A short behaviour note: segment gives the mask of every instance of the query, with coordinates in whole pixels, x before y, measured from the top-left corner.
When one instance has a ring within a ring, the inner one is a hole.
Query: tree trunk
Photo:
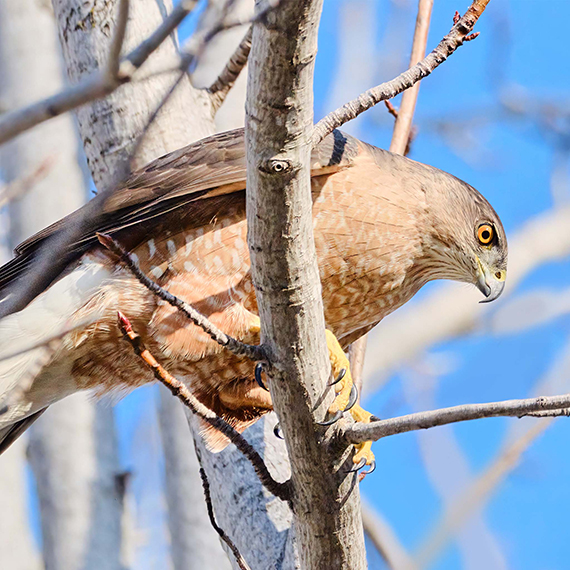
[[[261,335],[270,363],[270,386],[273,403],[286,439],[292,470],[294,522],[301,567],[312,570],[347,569],[364,569],[366,565],[358,486],[339,458],[330,455],[315,420],[322,420],[333,396],[324,399],[330,369],[325,341],[325,327],[319,274],[314,243],[310,178],[311,139],[313,127],[313,70],[317,47],[317,34],[322,2],[318,0],[298,0],[281,3],[261,24],[255,25],[249,67],[246,119],[248,240],[261,323]]]
[[[132,169],[142,167],[156,157],[211,134],[214,128],[208,96],[191,87],[189,78],[185,77],[149,129],[132,160],[131,156],[139,137],[176,76],[173,72],[160,74],[144,81],[125,85],[107,97],[78,109],[77,115],[86,156],[95,184],[100,191],[116,183]],[[75,81],[107,65],[115,26],[118,2],[106,0],[53,0],[69,77]],[[124,55],[152,33],[172,7],[171,1],[138,0],[131,2],[126,35],[123,47]],[[178,63],[177,46],[173,38],[168,38],[141,68],[141,73],[146,74],[167,69]]]

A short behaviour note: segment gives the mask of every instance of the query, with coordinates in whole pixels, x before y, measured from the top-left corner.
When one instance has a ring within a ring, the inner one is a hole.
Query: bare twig
[[[94,100],[108,95],[121,85],[131,80],[136,72],[148,58],[177,27],[196,5],[197,0],[187,0],[179,3],[176,7],[151,36],[136,48],[118,65],[114,59],[120,53],[125,33],[127,2],[122,2],[120,6],[119,21],[113,41],[110,61],[106,70],[96,73],[82,81],[79,84],[24,108],[3,115],[0,119],[0,144],[39,124]]]
[[[253,28],[251,26],[237,48],[228,61],[220,74],[207,90],[211,97],[212,107],[214,113],[223,103],[247,62],[251,46]]]
[[[285,501],[290,501],[290,487],[288,482],[280,483],[274,480],[258,452],[254,449],[240,433],[200,402],[189,390],[186,386],[162,367],[144,345],[140,336],[134,331],[130,322],[120,311],[118,317],[118,325],[125,338],[131,345],[136,353],[152,371],[156,379],[166,386],[174,396],[178,398],[195,414],[205,422],[219,431],[231,441],[251,462],[262,484],[274,495]]]
[[[390,100],[387,99],[383,101],[389,113],[396,119],[398,118],[398,112],[396,108],[393,105]]]
[[[368,424],[358,423],[346,428],[342,435],[347,442],[357,444],[366,441],[374,441],[389,436],[410,431],[430,428],[459,422],[492,417],[516,417],[520,418],[538,412],[566,409],[570,407],[570,394],[556,396],[532,398],[479,404],[469,404],[416,413],[390,419],[372,422]]]
[[[433,51],[423,60],[394,79],[371,89],[329,114],[318,122],[313,131],[312,141],[313,147],[317,144],[328,134],[348,121],[353,119],[381,101],[394,97],[429,75],[459,47],[464,43],[466,37],[471,31],[490,0],[475,0],[465,14],[452,28]]]
[[[126,59],[135,69],[138,69],[148,58],[173,32],[194,9],[199,0],[181,0],[173,10],[153,34],[132,51]],[[127,65],[121,66],[125,68],[120,72],[127,72]]]
[[[353,381],[358,390],[359,398],[362,392],[363,384],[363,372],[368,335],[367,334],[362,337],[351,344],[349,348],[348,353],[350,364],[350,368]]]
[[[190,305],[172,294],[161,287],[142,272],[130,254],[115,240],[111,236],[103,234],[97,234],[99,241],[103,246],[121,259],[137,280],[154,294],[180,311],[197,326],[199,327],[216,342],[237,356],[245,356],[254,361],[264,360],[265,356],[262,347],[257,345],[248,345],[226,334]]]
[[[396,120],[390,147],[389,151],[404,155],[406,152],[412,133],[412,125],[415,108],[419,90],[420,82],[417,82],[409,89],[404,92]],[[424,58],[427,42],[433,4],[433,0],[419,0],[418,11],[409,68],[414,66]]]
[[[364,530],[369,539],[384,559],[388,567],[392,570],[419,570],[396,536],[388,523],[370,506],[363,499],[362,504],[362,518]]]
[[[24,177],[5,184],[0,185],[0,208],[1,208],[13,200],[19,199],[34,186],[34,185],[45,177],[54,163],[53,156],[50,156],[41,162],[31,173]]]
[[[237,547],[221,527],[218,526],[215,517],[210,492],[209,482],[205,470],[200,466],[200,474],[209,518],[212,526],[219,536],[225,542],[232,552],[238,565],[241,570],[250,570],[250,568]]]
[[[117,21],[114,35],[111,42],[111,47],[109,55],[108,72],[111,77],[118,77],[121,60],[121,53],[126,33],[129,11],[129,0],[120,0]]]

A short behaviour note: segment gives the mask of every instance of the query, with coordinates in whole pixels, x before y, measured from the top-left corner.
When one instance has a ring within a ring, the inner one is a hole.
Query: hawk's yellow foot
[[[356,422],[369,423],[375,417],[356,403],[357,393],[351,374],[349,361],[335,335],[327,328],[326,336],[333,377],[340,380],[334,383],[335,390],[337,395],[328,412],[338,420],[344,411],[349,411]],[[368,472],[374,471],[375,463],[374,455],[371,450],[371,441],[355,446],[356,450],[353,461],[359,469],[367,465],[372,466]]]

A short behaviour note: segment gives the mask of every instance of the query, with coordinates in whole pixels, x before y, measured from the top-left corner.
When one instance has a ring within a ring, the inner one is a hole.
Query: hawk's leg
[[[350,370],[350,364],[340,344],[333,333],[327,329],[326,336],[333,377],[342,379],[334,384],[335,391],[337,395],[334,402],[329,409],[329,414],[338,415],[345,411],[349,411],[356,422],[369,423],[375,416],[363,409],[358,403],[351,405],[356,392]],[[365,442],[356,446],[356,452],[353,458],[354,463],[360,467],[365,465],[369,465],[373,468],[375,464],[374,455],[371,450],[371,446],[372,442]]]
[[[362,408],[355,402],[357,394],[350,371],[350,364],[342,348],[334,334],[328,328],[325,332],[333,376],[337,380],[334,384],[336,395],[335,400],[329,409],[329,414],[340,417],[344,411],[349,411],[354,419],[359,422],[369,423],[374,416]],[[371,450],[371,442],[365,442],[356,446],[356,452],[353,458],[354,463],[360,468],[366,465],[372,466],[371,472],[375,464],[374,455]],[[249,332],[259,335],[260,329],[259,318],[255,318],[250,326]],[[257,386],[255,390],[257,397],[268,397],[261,387]]]

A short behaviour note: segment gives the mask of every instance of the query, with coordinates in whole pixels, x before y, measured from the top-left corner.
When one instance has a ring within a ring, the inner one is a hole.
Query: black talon
[[[283,440],[284,439],[281,433],[280,427],[280,423],[276,423],[273,429],[273,432],[276,438]]]
[[[257,383],[261,388],[267,391],[269,391],[262,379],[263,366],[263,362],[258,362],[255,367],[255,371],[254,376]]]
[[[380,420],[382,419],[374,415],[371,415],[369,419],[370,422],[382,421]]]
[[[365,472],[362,473],[363,477],[364,476],[368,475],[374,472],[376,468],[376,462],[374,459],[370,465],[370,468]]]
[[[346,374],[347,370],[348,369],[345,368],[341,369],[338,375],[334,381],[329,384],[329,386],[333,386],[337,384],[343,379]]]
[[[345,412],[350,410],[357,403],[358,397],[358,390],[355,384],[353,384],[351,388],[351,391],[349,396],[349,400],[346,406],[343,411]]]
[[[342,416],[344,412],[342,410],[338,410],[333,416],[333,417],[328,420],[326,420],[322,422],[317,422],[318,425],[325,426],[329,426],[335,423],[342,418]]]
[[[352,468],[348,470],[349,473],[356,472],[360,471],[366,464],[366,458],[363,457],[359,462],[359,463]]]

